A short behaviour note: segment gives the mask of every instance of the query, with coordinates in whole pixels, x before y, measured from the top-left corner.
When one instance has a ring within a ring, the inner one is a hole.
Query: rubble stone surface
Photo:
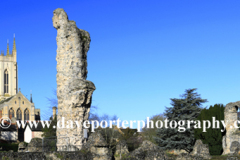
[[[87,54],[91,40],[88,32],[78,28],[75,22],[68,19],[66,12],[62,9],[59,8],[53,11],[54,16],[52,17],[53,25],[57,30],[57,54],[56,58],[57,62],[57,88],[58,108],[58,112],[57,117],[58,121],[62,121],[62,128],[57,128],[57,147],[58,151],[66,151],[66,149],[73,151],[81,149],[84,142],[83,131],[83,127],[82,123],[86,120],[88,120],[89,114],[92,98],[93,91],[96,89],[94,84],[90,81],[86,80],[87,76]],[[69,120],[73,122],[78,121],[81,127],[77,127],[75,123],[69,123]]]
[[[126,160],[166,160],[167,158],[167,157],[163,150],[162,150],[156,145],[149,141],[145,140],[140,147],[131,152],[124,157],[125,159]]]
[[[240,146],[239,142],[236,141],[232,142],[232,143],[230,147],[230,151],[233,153],[238,154],[238,153],[240,150]]]
[[[123,154],[124,155],[125,155],[129,153],[128,149],[128,145],[127,145],[126,141],[122,140],[118,142],[116,146],[116,150],[114,155],[115,159],[116,160],[121,160]]]
[[[240,101],[239,101],[232,103],[232,102],[227,104],[224,111],[224,119],[226,127],[226,135],[224,136],[222,141],[223,153],[222,155],[233,153],[236,152],[230,150],[232,143],[235,141],[239,142],[240,138],[240,133],[239,129],[234,127],[234,124],[238,119],[237,111],[240,106]]]
[[[18,152],[25,152],[25,151],[27,147],[25,143],[24,142],[20,142],[18,146]]]
[[[190,155],[202,157],[205,159],[211,159],[210,153],[209,152],[209,148],[207,144],[203,144],[201,140],[197,140],[195,143],[194,148],[193,146],[193,150],[190,154]]]
[[[27,151],[30,152],[42,152],[42,147],[43,149],[42,144],[42,139],[40,138],[32,138],[30,142],[27,147]]]
[[[112,151],[109,147],[107,143],[103,137],[101,133],[97,132],[95,132],[90,135],[88,140],[86,144],[85,143],[82,149],[82,150],[86,150],[86,151],[91,153],[93,156],[93,160],[111,160],[112,158]]]

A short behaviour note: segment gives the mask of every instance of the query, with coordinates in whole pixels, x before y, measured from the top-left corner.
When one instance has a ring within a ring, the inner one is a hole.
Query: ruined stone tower
[[[56,58],[57,62],[57,87],[58,109],[57,119],[61,121],[63,116],[65,119],[65,126],[70,125],[70,128],[57,128],[57,145],[58,151],[63,151],[70,150],[72,151],[81,149],[82,145],[84,141],[83,132],[83,127],[78,128],[74,123],[72,129],[70,124],[66,122],[70,120],[74,122],[77,121],[84,121],[88,119],[91,104],[92,94],[95,89],[95,85],[90,81],[86,81],[87,75],[87,53],[89,49],[90,40],[90,36],[88,32],[77,28],[75,21],[69,21],[66,12],[62,9],[56,9],[53,13],[54,15],[52,19],[53,21],[53,25],[57,30],[57,54]]]
[[[240,106],[240,101],[239,101],[232,103],[232,102],[227,104],[225,108],[224,115],[224,119],[226,127],[226,134],[227,135],[223,136],[222,143],[223,150],[224,152],[222,153],[223,155],[236,152],[234,151],[236,150],[231,150],[232,144],[234,143],[238,143],[239,146],[240,144],[239,145],[240,139],[240,130],[237,128],[236,128],[238,117],[237,113],[238,109]]]

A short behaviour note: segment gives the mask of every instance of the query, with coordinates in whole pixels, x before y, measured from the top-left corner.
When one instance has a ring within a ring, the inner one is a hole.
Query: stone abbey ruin
[[[231,153],[239,152],[240,150],[240,143],[239,145],[240,139],[240,132],[239,128],[235,128],[234,126],[235,124],[233,123],[237,122],[238,118],[238,112],[237,114],[238,109],[240,106],[240,101],[239,101],[232,103],[228,103],[225,108],[224,115],[224,119],[226,127],[226,134],[223,138],[222,142],[223,150],[223,155]]]
[[[143,141],[137,149],[129,151],[128,146],[125,140],[121,140],[116,143],[114,150],[110,148],[102,134],[95,132],[88,137],[88,141],[84,138],[83,133],[84,129],[82,123],[79,127],[73,124],[73,128],[57,128],[56,134],[57,138],[56,145],[57,151],[51,151],[48,145],[44,146],[41,139],[33,139],[28,146],[22,142],[20,143],[18,152],[0,152],[0,159],[7,157],[11,159],[52,159],[56,160],[65,159],[78,159],[101,160],[112,160],[110,159],[120,160],[123,158],[126,160],[183,160],[197,159],[199,160],[212,158],[209,152],[209,147],[200,140],[196,140],[195,144],[191,153],[182,152],[182,150],[173,150],[177,152],[177,157],[172,157],[168,155],[157,145],[147,140]],[[57,87],[58,109],[57,119],[60,120],[64,117],[65,126],[69,126],[68,121],[75,121],[81,122],[88,121],[93,92],[96,88],[93,82],[86,80],[88,71],[87,70],[87,53],[89,49],[91,40],[88,32],[77,27],[75,22],[69,20],[66,12],[62,9],[58,8],[52,13],[54,14],[52,19],[54,28],[57,30],[57,54],[56,58],[57,62]],[[234,126],[236,121],[238,120],[238,109],[240,106],[240,101],[233,103],[228,103],[225,108],[224,115],[224,119],[226,127],[226,135],[222,138],[223,155],[229,155],[230,159],[235,157],[230,157],[240,153],[240,130]]]
[[[54,14],[52,19],[54,28],[58,29],[57,30],[57,54],[56,58],[57,62],[57,86],[58,110],[57,119],[60,120],[63,116],[66,122],[70,120],[80,122],[88,119],[91,103],[93,91],[96,89],[94,84],[90,81],[86,80],[87,76],[87,54],[91,40],[88,32],[77,28],[75,21],[69,21],[66,12],[62,9],[57,9],[53,12]],[[61,128],[57,128],[57,145],[58,151],[65,151],[67,142],[73,151],[81,149],[84,141],[83,132],[83,127],[79,128],[75,126],[71,129]]]
[[[89,49],[90,41],[91,41],[89,33],[86,31],[79,29],[74,21],[70,21],[66,13],[63,9],[57,9],[54,11],[54,15],[52,19],[54,28],[58,29],[57,30],[57,58],[56,56],[57,64],[57,84],[58,112],[57,118],[60,119],[65,116],[65,123],[67,120],[78,121],[84,121],[88,119],[93,91],[96,89],[94,84],[90,81],[86,80],[87,76],[87,53]],[[233,127],[234,123],[238,118],[237,111],[240,106],[240,101],[236,102],[227,104],[225,110],[225,114],[226,134],[223,138],[223,154],[234,153],[236,149],[240,150],[240,133],[239,129]],[[78,128],[76,127],[72,129],[65,129],[57,128],[57,145],[58,151],[66,151],[66,143],[70,143],[70,150],[73,151],[79,150],[82,148],[84,141],[83,132],[83,128]],[[70,137],[69,142],[66,142],[66,137]],[[205,155],[208,151],[204,151]]]

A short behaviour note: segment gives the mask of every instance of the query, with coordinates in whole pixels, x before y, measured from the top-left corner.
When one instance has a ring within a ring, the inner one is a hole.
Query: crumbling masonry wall
[[[224,115],[224,119],[226,126],[226,134],[223,138],[222,142],[223,150],[223,155],[231,153],[234,153],[234,151],[231,151],[231,148],[232,142],[236,141],[239,142],[240,140],[240,138],[239,129],[234,127],[234,122],[238,120],[238,118],[237,111],[240,106],[240,101],[238,101],[234,103],[228,103],[225,108]]]
[[[90,81],[86,81],[87,75],[87,54],[91,40],[88,32],[77,28],[75,21],[69,21],[66,12],[62,9],[56,9],[53,13],[54,15],[52,19],[54,28],[58,29],[57,30],[57,54],[56,58],[57,62],[57,87],[58,109],[57,119],[61,121],[63,116],[65,119],[65,127],[68,126],[67,125],[71,127],[71,124],[68,124],[66,122],[70,120],[80,122],[88,119],[93,91],[95,90],[95,85]],[[68,146],[72,151],[81,149],[82,145],[84,141],[83,134],[83,128],[78,128],[73,124],[73,128],[57,128],[57,145],[58,151],[65,151]]]

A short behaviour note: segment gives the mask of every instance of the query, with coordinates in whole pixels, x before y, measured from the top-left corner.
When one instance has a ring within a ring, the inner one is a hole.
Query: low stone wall
[[[162,150],[156,145],[149,141],[144,140],[140,147],[131,152],[121,157],[125,160],[169,160],[169,159],[163,150]]]
[[[76,152],[0,152],[0,160],[93,160],[95,156],[92,153],[88,152],[83,152],[80,151]]]

